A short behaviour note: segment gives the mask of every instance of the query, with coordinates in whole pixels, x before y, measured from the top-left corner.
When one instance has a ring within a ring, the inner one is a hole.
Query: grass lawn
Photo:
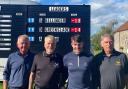
[[[0,82],[0,89],[2,89],[2,82]]]

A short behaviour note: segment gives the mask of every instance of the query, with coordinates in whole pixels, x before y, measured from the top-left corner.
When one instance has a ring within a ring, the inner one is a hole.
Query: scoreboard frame
[[[29,37],[29,39],[31,42],[30,50],[36,53],[41,51],[44,50],[43,45],[44,40],[43,40],[46,35],[50,35],[50,34],[55,36],[58,42],[57,43],[56,51],[60,53],[62,55],[64,55],[72,50],[70,42],[70,37],[75,34],[80,34],[84,39],[85,46],[84,47],[85,52],[90,52],[90,5],[14,5],[4,4],[0,4],[0,82],[2,79],[3,74],[2,74],[6,64],[9,54],[17,50],[16,44],[17,38],[19,35],[23,34],[27,34]]]

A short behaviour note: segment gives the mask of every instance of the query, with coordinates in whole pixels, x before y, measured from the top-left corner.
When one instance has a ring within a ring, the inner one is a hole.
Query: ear
[[[73,42],[71,42],[71,47],[73,44]]]
[[[18,42],[16,42],[16,46],[18,47]]]
[[[103,41],[101,41],[100,44],[101,47],[103,47]]]
[[[16,45],[19,50],[19,46],[17,41]]]

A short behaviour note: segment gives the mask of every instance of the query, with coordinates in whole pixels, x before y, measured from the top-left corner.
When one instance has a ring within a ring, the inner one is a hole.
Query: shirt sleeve
[[[124,53],[124,72],[127,76],[128,74],[128,59],[126,55]]]
[[[99,69],[101,62],[100,60],[102,60],[102,57],[96,55],[95,57],[94,55],[92,62],[91,61],[91,65],[92,79],[92,83],[93,89],[97,89],[97,87],[100,87],[100,69]]]
[[[61,66],[61,71],[60,82],[59,87],[63,87],[64,86],[66,81],[68,77],[68,71],[67,67],[65,67],[63,62],[63,58],[61,56],[61,62],[60,60]]]
[[[7,63],[3,72],[3,80],[8,80],[9,81],[11,70],[11,66],[10,62],[11,56],[9,56],[7,62]]]
[[[31,68],[31,72],[35,73],[36,72],[36,68],[37,64],[36,66],[37,62],[37,54],[34,58],[34,60]]]
[[[67,60],[67,56],[64,56],[63,59],[63,65],[66,67],[68,67]]]

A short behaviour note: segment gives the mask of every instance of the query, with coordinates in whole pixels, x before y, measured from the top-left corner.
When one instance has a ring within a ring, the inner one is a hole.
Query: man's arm
[[[3,72],[3,89],[8,89],[8,82],[10,77],[11,69],[10,61],[11,57],[9,55],[6,66]]]
[[[59,84],[60,88],[61,89],[65,89],[66,79],[67,81],[68,75],[68,70],[65,66],[63,69],[63,72],[61,73],[60,86]]]
[[[97,56],[97,55],[95,56],[94,56],[91,63],[91,67],[92,79],[92,85],[93,89],[100,89],[100,70],[99,69],[101,62],[102,61],[98,60],[103,58]]]
[[[128,59],[126,55],[124,53],[124,56],[122,60],[123,60],[124,64],[124,70],[125,76],[124,77],[125,85],[126,89],[128,89]]]
[[[126,78],[125,79],[126,89],[128,89],[128,75],[124,77]]]
[[[3,89],[8,89],[8,81],[7,80],[3,80]]]
[[[66,79],[67,81],[68,75],[68,69],[65,65],[65,64],[64,60],[63,62],[64,58],[61,58],[61,69],[60,67],[61,71],[61,75],[60,78],[59,89],[65,89]]]
[[[29,88],[27,89],[33,89],[33,84],[35,77],[35,73],[31,72],[30,74],[29,81]]]
[[[60,87],[60,89],[65,89],[65,87]]]

